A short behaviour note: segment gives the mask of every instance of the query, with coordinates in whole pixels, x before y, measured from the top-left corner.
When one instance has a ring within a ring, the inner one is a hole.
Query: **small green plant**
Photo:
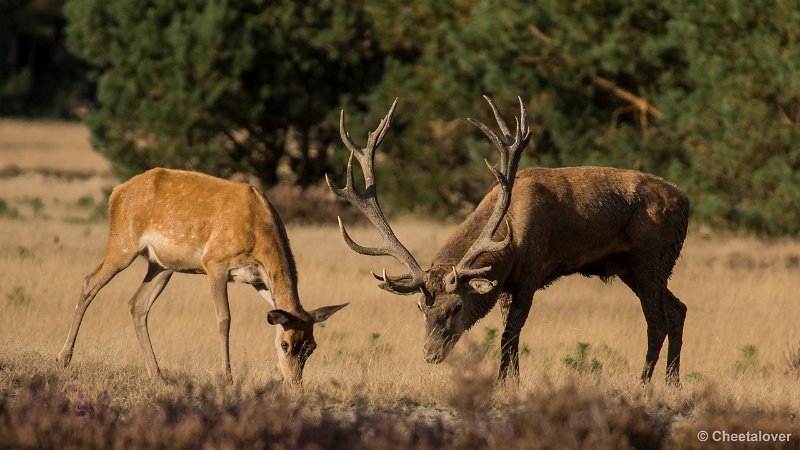
[[[75,204],[73,208],[87,211],[87,215],[82,217],[72,215],[65,218],[65,221],[72,223],[76,223],[89,224],[103,221],[107,219],[107,202],[99,202],[91,195],[87,194],[80,197]]]
[[[32,296],[26,291],[24,287],[20,286],[17,286],[9,292],[6,296],[8,303],[15,305],[29,305],[32,300]]]
[[[528,344],[527,343],[523,343],[521,348],[520,350],[520,354],[523,356],[530,356],[531,354],[531,350]]]
[[[379,340],[381,336],[381,334],[377,332],[372,332],[369,337],[369,341],[371,346],[377,345]]]
[[[582,342],[578,342],[574,353],[563,358],[562,361],[566,366],[581,373],[599,373],[602,369],[602,363],[597,359],[589,355],[591,347],[589,343]]]
[[[687,382],[699,382],[704,380],[705,376],[701,373],[697,371],[693,371],[688,373],[684,376],[684,380]]]
[[[24,246],[18,246],[17,251],[18,256],[23,259],[27,257],[31,256],[31,250],[28,248]]]
[[[742,375],[750,371],[756,367],[758,363],[758,351],[756,345],[751,344],[743,346],[740,350],[741,356],[734,364],[734,372],[738,375]]]
[[[40,217],[44,216],[43,211],[45,206],[43,201],[40,197],[36,196],[37,197],[27,197],[21,200],[23,203],[29,205],[35,217]]]
[[[498,329],[491,327],[487,327],[485,330],[484,336],[482,341],[480,347],[484,355],[489,357],[496,358],[500,356],[500,351],[497,343]]]
[[[381,341],[381,333],[377,332],[373,332],[369,335],[369,339],[368,352],[375,354],[383,354],[390,353],[392,349],[391,344]]]
[[[77,200],[76,205],[80,208],[87,209],[92,207],[95,205],[95,201],[93,197],[92,196],[87,194],[82,196]]]
[[[20,218],[20,214],[18,209],[8,204],[8,202],[3,199],[0,199],[0,217],[11,219],[16,219]]]

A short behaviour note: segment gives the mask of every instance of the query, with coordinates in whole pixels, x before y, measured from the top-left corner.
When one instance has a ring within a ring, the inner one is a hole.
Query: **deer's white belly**
[[[140,242],[140,248],[147,250],[147,255],[150,261],[166,268],[181,272],[205,273],[201,262],[203,254],[205,250],[205,245],[195,245],[177,242],[157,232],[149,232],[142,235]]]

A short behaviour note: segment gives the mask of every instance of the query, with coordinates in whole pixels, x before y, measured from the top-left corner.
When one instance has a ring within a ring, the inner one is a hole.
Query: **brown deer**
[[[642,380],[650,380],[665,338],[669,335],[667,380],[678,382],[683,326],[687,307],[666,288],[686,235],[689,210],[688,198],[679,188],[655,176],[635,171],[601,167],[531,168],[516,174],[520,156],[531,138],[525,107],[520,97],[520,114],[513,134],[492,100],[485,96],[502,134],[498,135],[482,123],[470,119],[500,151],[499,170],[486,163],[498,182],[470,215],[453,232],[438,251],[429,269],[424,271],[410,253],[397,239],[380,208],[374,174],[374,153],[387,133],[397,100],[374,132],[369,133],[367,147],[361,148],[349,137],[344,124],[344,110],[340,117],[340,136],[351,153],[346,172],[346,186],[338,190],[327,177],[329,189],[362,211],[383,237],[383,247],[367,248],[353,242],[339,219],[341,235],[352,250],[363,255],[391,255],[404,264],[409,272],[401,276],[375,275],[381,288],[399,295],[421,293],[418,306],[426,318],[425,360],[431,364],[443,361],[460,337],[499,302],[505,325],[501,340],[500,380],[519,376],[518,337],[531,309],[534,293],[566,275],[578,273],[587,276],[597,275],[606,282],[617,276],[639,297],[647,324],[648,346]],[[367,188],[361,193],[353,186],[352,159],[359,160]]]
[[[347,304],[323,307],[312,311],[305,311],[298,296],[296,267],[285,228],[278,214],[264,194],[250,185],[232,182],[196,172],[157,168],[136,176],[114,189],[109,200],[109,236],[104,258],[100,265],[85,278],[67,340],[57,359],[65,368],[71,359],[78,331],[86,310],[99,291],[117,274],[129,266],[138,255],[145,255],[149,261],[148,270],[140,287],[130,301],[130,309],[139,343],[145,356],[149,375],[156,378],[160,373],[148,332],[147,319],[149,310],[175,272],[208,274],[220,336],[223,368],[226,379],[231,380],[229,345],[230,313],[226,283],[233,281],[250,284],[275,308],[267,313],[267,322],[276,326],[275,345],[284,382],[300,383],[305,362],[316,347],[312,325],[326,319]]]

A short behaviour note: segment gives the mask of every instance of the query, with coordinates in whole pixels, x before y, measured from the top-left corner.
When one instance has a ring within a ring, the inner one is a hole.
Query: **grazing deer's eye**
[[[288,353],[289,349],[289,343],[285,341],[283,341],[282,343],[281,341],[281,346],[282,350],[286,353]]]
[[[460,303],[455,304],[457,305],[453,308],[453,314],[454,314],[460,311],[463,307],[463,303],[458,302]]]

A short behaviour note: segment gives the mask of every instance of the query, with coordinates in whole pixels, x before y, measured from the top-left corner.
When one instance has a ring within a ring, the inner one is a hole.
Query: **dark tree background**
[[[480,160],[493,152],[481,135],[463,120],[468,115],[491,121],[480,94],[489,94],[511,115],[518,95],[527,101],[537,133],[536,145],[523,160],[523,166],[611,165],[652,172],[673,181],[690,193],[696,219],[719,228],[747,231],[766,236],[800,236],[800,44],[800,9],[794,0],[760,2],[718,1],[593,0],[524,2],[520,0],[321,1],[303,2],[157,0],[68,0],[64,6],[55,1],[16,1],[1,10],[0,50],[8,56],[0,74],[0,113],[20,115],[63,114],[65,98],[79,98],[93,108],[88,118],[96,148],[110,159],[120,176],[127,177],[153,166],[187,167],[219,175],[252,174],[269,186],[280,179],[303,186],[319,184],[325,171],[342,171],[347,154],[338,140],[338,111],[347,108],[349,130],[361,142],[397,96],[401,102],[377,167],[385,204],[396,209],[461,215],[485,193],[492,179]],[[33,62],[20,57],[20,42],[32,35],[53,49]],[[57,70],[65,60],[77,70]],[[64,35],[71,55],[64,53]]]

